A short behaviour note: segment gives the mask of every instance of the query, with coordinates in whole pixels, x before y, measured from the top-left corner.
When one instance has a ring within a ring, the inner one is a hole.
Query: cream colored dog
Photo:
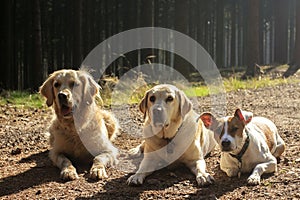
[[[236,176],[241,173],[252,172],[248,179],[248,184],[253,185],[260,184],[260,176],[264,173],[271,173],[277,171],[277,158],[285,151],[285,144],[280,136],[274,123],[268,119],[263,117],[253,117],[253,113],[237,109],[233,116],[229,116],[224,118],[215,118],[211,113],[203,113],[203,118],[204,124],[215,132],[218,143],[222,151],[221,155],[220,168],[230,177]]]
[[[105,166],[109,164],[113,164],[117,161],[116,157],[118,152],[116,148],[112,145],[111,141],[115,136],[118,130],[118,124],[115,118],[108,112],[100,109],[94,100],[99,95],[99,87],[90,74],[84,70],[74,71],[76,70],[59,70],[50,75],[48,79],[43,84],[40,89],[40,93],[47,98],[47,106],[53,106],[55,112],[55,116],[49,129],[50,135],[50,144],[52,148],[49,155],[54,164],[61,170],[61,178],[64,180],[73,180],[79,177],[71,161],[72,159],[77,161],[88,162],[92,162],[92,166],[90,170],[90,177],[93,179],[99,179],[107,176]]]
[[[197,184],[202,185],[211,184],[214,180],[212,176],[206,172],[206,163],[203,157],[213,150],[216,144],[213,132],[207,129],[206,129],[198,115],[192,110],[192,104],[185,94],[174,86],[165,84],[154,87],[146,93],[139,106],[140,110],[145,114],[145,123],[143,131],[144,141],[138,148],[144,152],[144,157],[139,167],[138,171],[127,180],[127,183],[135,185],[143,183],[145,178],[154,171],[176,161],[184,163],[196,176]]]

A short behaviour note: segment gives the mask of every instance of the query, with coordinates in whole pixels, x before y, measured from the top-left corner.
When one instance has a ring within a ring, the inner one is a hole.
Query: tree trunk
[[[135,28],[139,25],[137,23],[138,13],[138,9],[137,2],[139,1],[133,0],[126,0],[126,9],[123,9],[122,15],[124,20],[124,30],[127,30]],[[131,52],[127,52],[124,57],[123,60],[124,65],[123,68],[125,69],[124,72],[129,69],[134,67],[138,65],[138,56],[137,51],[133,51]]]
[[[256,63],[258,63],[260,59],[259,58],[260,54],[259,53],[259,16],[260,0],[247,0],[249,9],[248,14],[248,25],[247,23],[248,28],[247,41],[247,50],[248,48],[247,55],[247,68],[245,74],[241,77],[244,79],[248,77],[254,77],[258,75],[258,71],[256,67]]]
[[[143,17],[141,23],[140,22],[141,27],[153,27],[154,25],[154,7],[155,2],[152,0],[142,0],[141,3],[141,14]],[[154,54],[154,50],[152,49],[145,49],[141,50],[141,56],[140,60],[142,61],[141,65],[144,61],[144,64],[147,60],[147,57],[151,56]],[[154,37],[153,35],[152,37]]]
[[[34,3],[33,25],[34,29],[33,37],[34,45],[33,56],[34,56],[33,60],[33,64],[32,77],[34,77],[33,82],[32,89],[34,90],[38,90],[39,86],[41,85],[44,78],[44,72],[42,62],[42,46],[41,27],[41,18],[40,5],[39,0],[35,0]]]
[[[282,0],[275,0],[274,2],[274,6],[275,26],[275,39],[274,58],[275,63],[282,64],[287,63],[287,56],[288,48],[287,50],[288,40],[288,4],[286,1]]]
[[[1,55],[0,64],[0,94],[2,90],[3,89],[16,89],[13,86],[15,80],[10,78],[14,76],[13,75],[14,64],[15,60],[13,55],[14,51],[14,12],[15,0],[10,0],[12,1],[3,1],[3,12],[1,12],[0,35],[0,51]]]
[[[184,34],[188,34],[189,24],[189,1],[183,0],[176,0],[175,3],[175,30],[180,32]],[[185,60],[179,56],[175,54],[174,59],[174,68],[185,77],[189,79],[189,75],[190,71],[189,66]]]
[[[237,10],[237,6],[235,2],[233,2],[231,14],[231,51],[230,56],[231,56],[230,60],[230,64],[231,66],[235,66],[237,65],[236,58],[236,43],[237,39],[236,28],[237,24],[236,26]]]
[[[32,1],[28,1],[25,6],[25,14],[24,19],[25,19],[23,27],[24,34],[23,38],[24,42],[24,58],[23,62],[24,62],[23,66],[24,80],[23,87],[24,89],[31,88],[33,80],[36,78],[32,76],[32,70],[34,63],[35,65],[33,58],[35,55],[33,55],[33,51],[35,47],[34,45],[33,47],[34,42],[30,36],[32,32],[33,27],[32,20],[34,16],[31,8],[33,7],[33,3]]]
[[[223,67],[225,63],[224,62],[224,4],[223,2],[225,1],[220,1],[216,3],[217,5],[216,11],[217,9],[216,16],[217,14],[216,21],[216,65],[221,68],[222,67]]]
[[[74,5],[74,14],[73,33],[74,34],[73,41],[73,52],[72,56],[73,62],[72,68],[77,69],[79,68],[82,62],[82,20],[82,0],[75,0],[73,1]]]
[[[297,0],[296,3],[296,34],[295,45],[293,54],[293,58],[291,63],[289,67],[285,73],[284,72],[283,77],[288,77],[296,73],[300,67],[300,1]]]

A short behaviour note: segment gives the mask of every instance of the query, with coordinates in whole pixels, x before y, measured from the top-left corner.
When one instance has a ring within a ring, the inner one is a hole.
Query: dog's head
[[[208,128],[215,132],[215,138],[219,145],[222,151],[226,152],[230,152],[235,150],[240,147],[245,136],[244,131],[245,126],[252,120],[253,114],[254,113],[243,111],[240,109],[236,109],[236,110],[233,116],[229,116],[222,118],[216,118],[210,113],[203,113],[200,117],[207,129]]]
[[[43,96],[47,98],[46,102],[49,107],[53,105],[57,116],[60,118],[72,118],[74,110],[83,103],[86,104],[90,104],[94,101],[94,97],[98,94],[99,90],[99,86],[93,79],[89,73],[83,70],[76,71],[63,69],[63,70],[56,71],[50,75],[40,88],[40,92]]]
[[[172,122],[176,122],[179,120],[183,119],[186,114],[192,109],[192,104],[191,102],[182,91],[175,87],[176,86],[165,84],[161,84],[163,85],[158,85],[147,91],[144,97],[141,101],[139,105],[140,111],[144,113],[146,119],[146,123],[149,122],[153,129],[159,131],[164,128],[168,128]]]

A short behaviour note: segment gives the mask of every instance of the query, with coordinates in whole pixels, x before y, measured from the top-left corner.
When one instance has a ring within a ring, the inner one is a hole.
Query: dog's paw
[[[130,185],[139,185],[143,184],[145,177],[143,174],[133,174],[135,175],[130,176],[127,181],[127,184]]]
[[[108,177],[104,166],[102,165],[93,165],[91,169],[90,170],[90,178],[96,180],[103,179],[101,178],[106,178]]]
[[[210,174],[206,173],[207,174],[199,174],[196,178],[197,183],[199,186],[203,186],[213,184],[215,180]]]
[[[256,174],[252,174],[252,175],[248,177],[247,181],[249,185],[259,185],[260,183],[260,176]]]
[[[229,177],[233,177],[238,176],[239,170],[240,169],[229,168],[231,169],[227,169],[226,172],[227,176]]]
[[[141,156],[143,152],[141,148],[141,145],[138,145],[138,146],[129,150],[128,153],[130,157],[140,157]]]
[[[69,181],[74,180],[79,178],[77,172],[76,173],[76,168],[73,166],[69,166],[71,167],[68,167],[62,170],[60,174],[61,179],[63,179],[65,181]]]

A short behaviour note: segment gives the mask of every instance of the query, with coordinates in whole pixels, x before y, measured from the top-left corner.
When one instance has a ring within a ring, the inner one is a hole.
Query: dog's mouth
[[[73,112],[73,107],[65,104],[61,104],[61,114],[65,117],[67,117],[72,116]]]
[[[169,123],[165,122],[161,123],[163,122],[155,122],[157,123],[153,123],[153,126],[157,128],[168,128],[169,127]]]
[[[222,147],[221,150],[223,152],[231,152],[233,150],[230,148],[226,148]]]

